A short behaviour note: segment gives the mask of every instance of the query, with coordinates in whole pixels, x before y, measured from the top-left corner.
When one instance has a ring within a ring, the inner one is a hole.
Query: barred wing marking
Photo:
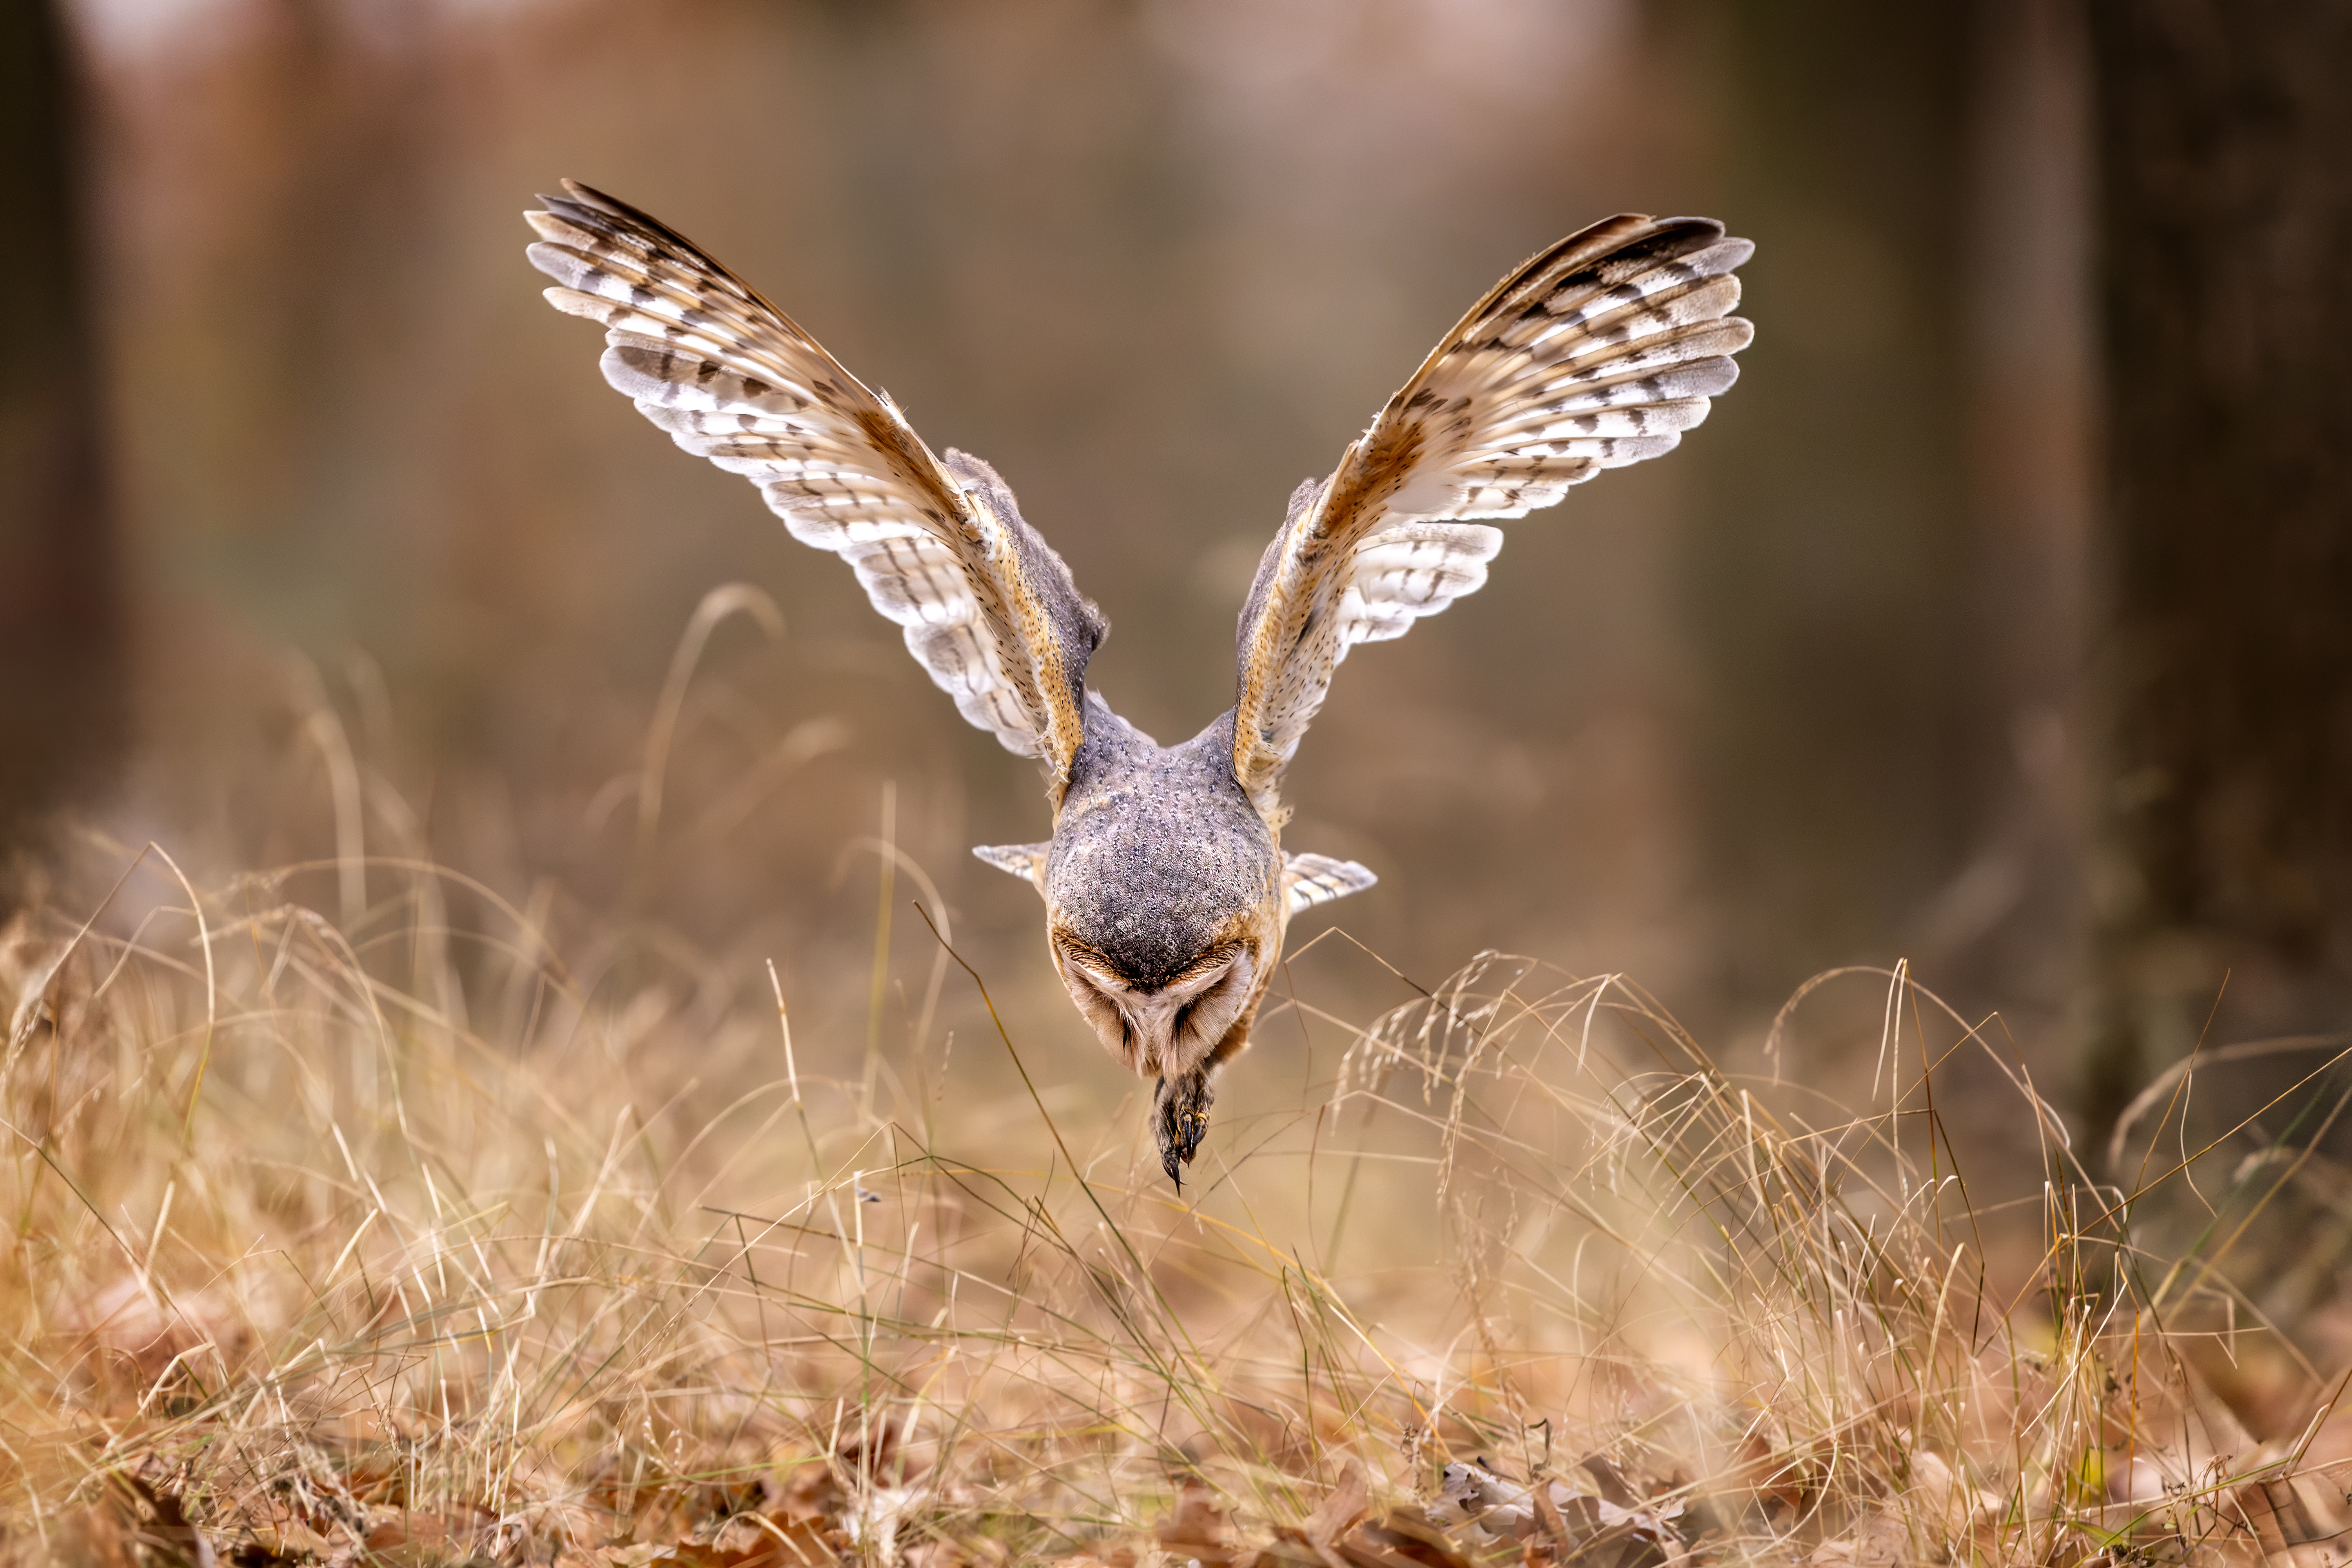
[[[1355,552],[1352,573],[1339,603],[1339,645],[1334,663],[1344,659],[1346,649],[1355,643],[1392,639],[1403,635],[1415,619],[1440,612],[1486,584],[1487,563],[1501,550],[1502,530],[1475,523],[1395,521],[1367,538]]]
[[[1360,863],[1313,853],[1285,854],[1284,879],[1287,915],[1294,915],[1312,906],[1367,890],[1377,883],[1376,874]]]
[[[1507,276],[1445,337],[1323,481],[1302,484],[1255,580],[1239,628],[1234,772],[1264,816],[1279,820],[1279,777],[1328,691],[1333,670],[1356,643],[1392,638],[1482,585],[1502,534],[1470,519],[1517,517],[1554,503],[1591,475],[1670,451],[1738,375],[1731,357],[1753,336],[1749,323],[1729,315],[1740,294],[1734,270],[1753,250],[1711,220],[1622,215],[1563,239]]]
[[[1017,754],[1038,758],[1058,795],[1081,737],[1084,668],[1108,629],[1093,605],[1077,594],[1065,563],[1021,517],[1010,490],[984,462],[950,449],[940,463],[887,398],[872,392],[802,329],[714,259],[658,221],[592,188],[570,181],[527,219],[542,238],[528,249],[531,263],[558,282],[545,295],[557,308],[605,325],[604,377],[685,449],[751,480],[796,538],[848,560],[877,611],[902,627],[908,649],[968,719]]]

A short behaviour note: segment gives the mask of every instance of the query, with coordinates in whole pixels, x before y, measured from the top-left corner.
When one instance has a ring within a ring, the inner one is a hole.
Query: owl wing
[[[992,732],[1007,750],[1038,758],[1057,795],[1081,739],[1085,665],[1108,630],[1096,607],[1077,593],[1065,562],[1020,517],[1011,491],[985,463],[951,449],[937,459],[889,400],[864,386],[793,320],[680,235],[627,204],[572,181],[527,218],[542,240],[528,248],[532,264],[558,281],[545,295],[555,307],[607,327],[604,375],[683,448],[751,480],[796,538],[847,559],[878,612],[901,626],[909,650],[971,724]]]
[[[1599,472],[1668,452],[1737,377],[1731,356],[1751,340],[1751,324],[1729,315],[1740,294],[1734,270],[1754,248],[1711,220],[1619,215],[1559,241],[1507,275],[1449,332],[1324,480],[1303,483],[1262,562],[1239,624],[1234,772],[1261,814],[1278,817],[1280,776],[1327,693],[1333,671],[1354,643],[1393,638],[1483,585],[1503,535],[1472,519],[1520,517]]]
[[[1377,875],[1360,863],[1314,853],[1286,853],[1283,880],[1287,915],[1295,915],[1307,908],[1364,891],[1377,884]]]

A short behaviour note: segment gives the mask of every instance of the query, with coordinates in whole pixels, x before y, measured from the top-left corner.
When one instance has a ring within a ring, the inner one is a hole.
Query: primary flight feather
[[[1750,246],[1709,219],[1618,215],[1559,241],[1509,273],[1450,330],[1325,478],[1302,483],[1262,561],[1239,619],[1235,706],[1187,742],[1164,748],[1113,713],[1084,674],[1108,626],[987,464],[950,448],[937,457],[887,398],[866,388],[789,318],[676,231],[614,198],[570,180],[527,218],[541,238],[529,249],[555,308],[605,325],[604,377],[682,447],[751,479],[795,538],[848,559],[877,610],[903,628],[909,650],[969,721],[1042,767],[1055,819],[1048,841],[977,849],[980,858],[1031,882],[1045,900],[1050,956],[1076,1006],[1113,1055],[1157,1082],[1153,1126],[1164,1168],[1178,1183],[1205,1134],[1217,1070],[1244,1046],[1294,913],[1372,886],[1373,874],[1352,862],[1282,852],[1282,774],[1351,645],[1395,637],[1483,585],[1503,534],[1482,520],[1522,517],[1598,472],[1670,451],[1733,382],[1752,327],[1732,314]]]

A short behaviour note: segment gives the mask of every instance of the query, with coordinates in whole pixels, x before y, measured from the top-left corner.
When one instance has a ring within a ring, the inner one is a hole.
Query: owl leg
[[[1159,1079],[1155,1097],[1153,1126],[1165,1171],[1181,1193],[1181,1166],[1192,1161],[1204,1138],[1213,1095],[1210,1067],[1204,1066],[1184,1074]]]
[[[1255,998],[1205,1061],[1190,1073],[1159,1079],[1155,1097],[1154,1127],[1165,1170],[1181,1193],[1181,1166],[1191,1163],[1204,1137],[1214,1094],[1213,1079],[1227,1061],[1247,1046],[1258,1003]]]

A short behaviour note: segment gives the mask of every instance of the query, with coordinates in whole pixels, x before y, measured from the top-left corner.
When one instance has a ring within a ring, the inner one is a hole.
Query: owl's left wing
[[[1628,465],[1670,451],[1738,375],[1731,356],[1751,340],[1750,323],[1729,315],[1740,294],[1734,270],[1754,248],[1711,220],[1619,215],[1561,240],[1507,276],[1455,325],[1323,481],[1302,484],[1262,561],[1239,625],[1234,773],[1264,817],[1279,820],[1279,778],[1327,692],[1335,667],[1355,643],[1390,639],[1483,585],[1503,535],[1472,518],[1513,518],[1554,503],[1600,469]]]
[[[564,181],[564,193],[526,216],[542,238],[528,251],[533,264],[558,282],[545,293],[555,308],[606,326],[605,379],[682,447],[751,480],[796,538],[847,559],[878,612],[903,627],[908,647],[971,724],[992,732],[1006,749],[1038,758],[1057,800],[1082,737],[1084,668],[1108,629],[1093,605],[1077,593],[1064,562],[1020,517],[1011,491],[984,462],[950,449],[941,463],[888,400],[869,390],[795,323],[698,247],[649,215],[578,183]]]

